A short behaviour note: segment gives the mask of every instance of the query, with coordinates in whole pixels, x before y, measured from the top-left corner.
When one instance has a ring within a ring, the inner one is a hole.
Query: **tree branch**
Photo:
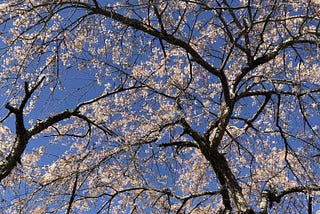
[[[67,214],[71,213],[72,205],[74,201],[77,188],[78,179],[79,175],[77,174],[75,178],[75,180],[73,186],[72,191],[68,205],[68,207],[66,213]]]
[[[179,148],[187,147],[191,147],[198,148],[198,144],[194,143],[196,142],[190,141],[173,141],[175,142],[164,143],[159,145],[159,147],[168,147],[177,146]]]
[[[32,136],[40,133],[41,132],[54,124],[63,120],[71,117],[76,115],[77,113],[78,112],[67,110],[64,111],[60,113],[56,114],[55,114],[51,116],[45,120],[41,121],[32,127],[29,131],[30,135]]]
[[[16,137],[15,141],[8,155],[4,159],[0,161],[0,181],[10,174],[13,168],[19,163],[21,164],[21,157],[28,143],[28,142],[32,135],[26,128],[24,122],[23,110],[25,106],[31,97],[31,96],[44,80],[44,76],[37,84],[30,89],[27,81],[24,86],[25,90],[25,95],[21,102],[20,107],[14,107],[8,102],[5,107],[9,110],[9,114],[12,113],[15,115],[15,119]]]
[[[92,100],[78,104],[74,110],[66,110],[62,112],[53,115],[44,120],[37,123],[27,131],[24,122],[24,117],[23,112],[24,108],[34,92],[40,85],[44,81],[44,76],[39,82],[30,89],[27,82],[24,86],[25,90],[25,95],[20,104],[19,107],[15,107],[7,103],[5,107],[9,110],[8,116],[12,112],[15,116],[16,139],[8,155],[4,159],[0,161],[0,181],[9,175],[17,163],[21,163],[21,157],[31,137],[40,133],[49,127],[65,119],[75,116],[88,122],[95,125],[97,125],[90,120],[84,116],[79,114],[80,107],[86,105],[91,104],[100,100],[106,97],[114,94],[121,91],[128,90],[130,89],[123,89],[122,86],[117,89],[113,92],[105,94]],[[110,132],[106,132],[109,134],[115,134]]]
[[[100,14],[104,16],[112,19],[118,21],[123,24],[129,26],[148,34],[160,39],[164,40],[170,44],[178,46],[184,49],[193,57],[193,61],[195,61],[200,65],[211,73],[220,78],[223,74],[220,72],[214,67],[204,60],[194,48],[192,48],[190,44],[169,34],[164,33],[153,28],[149,26],[144,25],[142,22],[136,19],[130,18],[122,15],[114,11],[108,11],[107,9],[97,8],[89,7],[91,8],[86,8],[92,11],[92,14]]]
[[[268,206],[271,207],[274,202],[279,203],[280,203],[281,199],[287,195],[289,194],[296,193],[304,193],[319,192],[320,190],[320,186],[314,185],[302,185],[304,186],[299,186],[285,189],[277,194],[275,191],[269,190],[263,190],[261,194],[260,209],[260,214],[267,214],[268,212]]]

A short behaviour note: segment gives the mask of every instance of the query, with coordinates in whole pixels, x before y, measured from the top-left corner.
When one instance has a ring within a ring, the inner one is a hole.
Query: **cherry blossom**
[[[78,0],[9,0],[0,4],[1,101],[0,150],[1,211],[8,213],[192,213],[300,213],[319,202],[319,116],[319,103],[320,1],[266,0],[213,1],[139,0],[116,1]]]

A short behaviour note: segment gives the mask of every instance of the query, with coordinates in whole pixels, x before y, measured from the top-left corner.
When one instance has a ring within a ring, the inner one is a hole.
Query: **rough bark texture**
[[[70,117],[77,114],[77,111],[66,110],[60,113],[51,116],[45,120],[40,122],[36,124],[29,130],[26,129],[24,122],[24,109],[33,92],[38,88],[44,79],[43,77],[34,87],[32,87],[30,91],[28,83],[25,83],[25,96],[21,103],[19,107],[14,107],[8,103],[4,106],[9,110],[9,114],[13,114],[15,117],[15,122],[16,138],[11,149],[9,153],[0,163],[0,181],[9,175],[10,173],[19,162],[21,165],[21,157],[24,152],[31,137],[41,132],[54,124]]]

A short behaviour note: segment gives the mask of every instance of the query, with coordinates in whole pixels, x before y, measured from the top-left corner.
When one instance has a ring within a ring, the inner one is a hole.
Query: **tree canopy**
[[[319,191],[320,120],[320,0],[310,0],[146,0],[99,1],[95,0],[7,0],[0,4],[0,51],[1,57],[0,84],[1,98],[0,151],[1,210],[10,213],[238,213],[301,213],[318,200],[316,196]]]

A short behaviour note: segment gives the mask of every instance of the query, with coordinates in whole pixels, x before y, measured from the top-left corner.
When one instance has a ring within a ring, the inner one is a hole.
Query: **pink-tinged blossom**
[[[0,4],[1,101],[0,148],[0,207],[9,213],[89,213],[298,213],[304,212],[307,205],[306,195],[314,195],[314,203],[318,202],[319,182],[319,95],[320,91],[319,72],[319,0],[247,1],[148,1],[144,0],[107,2],[102,1],[58,0],[53,1],[35,0],[22,1],[10,0]]]

